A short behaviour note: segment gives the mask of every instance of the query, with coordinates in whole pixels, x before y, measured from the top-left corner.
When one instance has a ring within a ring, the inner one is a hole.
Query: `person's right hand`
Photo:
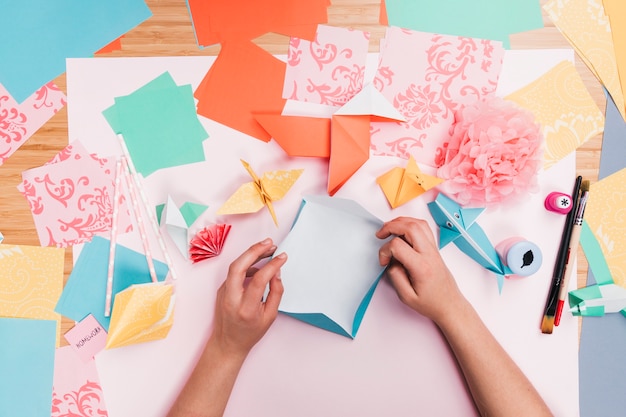
[[[382,266],[388,266],[387,275],[402,302],[411,308],[438,323],[445,318],[451,309],[451,303],[457,303],[465,300],[458,287],[451,273],[442,259],[433,235],[426,221],[407,217],[399,217],[384,224],[376,234],[377,238],[384,239],[392,235],[396,236],[383,245],[379,251],[379,261]]]

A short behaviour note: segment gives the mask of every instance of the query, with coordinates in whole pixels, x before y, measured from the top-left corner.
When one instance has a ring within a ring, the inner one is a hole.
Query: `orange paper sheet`
[[[223,124],[266,142],[270,140],[271,136],[256,120],[253,113],[262,112],[281,113],[285,103],[282,94],[286,64],[250,42],[243,43],[228,43],[224,45],[217,59],[199,86],[194,95],[198,100],[197,108],[198,114]]]
[[[302,37],[312,40],[318,23],[327,23],[327,8],[330,3],[326,0],[266,0],[262,2],[245,0],[188,0],[189,7],[198,43],[203,46],[235,40],[250,40],[268,32],[275,32],[290,36]]]
[[[369,134],[370,119],[370,115],[333,115],[331,125],[331,154],[329,166],[328,194],[333,196],[353,174],[369,159],[370,133]]]
[[[264,114],[255,114],[257,120],[280,146],[282,147],[289,156],[300,157],[330,157],[330,119],[326,118],[303,117],[299,116],[283,116],[279,114]]]
[[[99,50],[95,52],[95,55],[109,53],[117,50],[121,50],[122,48],[121,40],[123,36],[120,36],[120,37],[116,39]]]
[[[379,23],[382,25],[387,26],[389,25],[387,11],[386,12],[386,7],[385,0],[381,0],[380,9],[379,19]]]

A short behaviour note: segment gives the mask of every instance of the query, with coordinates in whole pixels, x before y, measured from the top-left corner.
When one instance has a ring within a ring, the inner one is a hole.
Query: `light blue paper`
[[[626,374],[626,356],[623,351],[626,344],[626,319],[620,314],[610,314],[603,317],[583,317],[579,351],[580,417],[622,417],[626,408],[626,379],[622,377]],[[626,167],[626,124],[606,90],[607,101],[605,125],[600,163],[599,180]],[[587,286],[597,283],[593,273],[593,264],[587,279]]]
[[[416,0],[385,0],[388,20],[390,25],[419,31],[486,39],[502,41],[505,48],[509,48],[509,34],[536,29],[544,27],[539,0],[475,0],[471,1],[463,0],[440,0],[436,1]]]
[[[0,416],[5,417],[15,416],[42,417],[50,417],[52,404],[55,347],[56,341],[56,321],[12,318],[0,318]]]
[[[66,58],[90,57],[101,48],[132,29],[151,16],[151,12],[143,0],[80,0],[31,0],[27,1],[6,1],[1,4],[0,25],[5,39],[0,44],[0,83],[6,88],[16,101],[20,103],[41,87],[64,72]]]
[[[375,289],[384,270],[378,263],[378,251],[384,242],[375,236],[376,231],[382,226],[383,222],[368,212],[355,201],[323,196],[306,196],[303,201],[291,231],[277,249],[276,253],[286,252],[290,258],[282,268],[281,276],[285,290],[278,311],[320,328],[351,338],[356,336]]]
[[[433,202],[428,203],[429,211],[440,228],[439,249],[452,242],[462,251],[482,266],[496,274],[498,287],[501,292],[505,275],[511,274],[510,269],[503,265],[495,248],[491,243],[483,230],[475,221],[485,208],[471,208],[465,209],[441,192]]]
[[[99,237],[94,237],[91,242],[85,244],[75,265],[69,277],[63,292],[55,308],[56,312],[76,321],[81,321],[89,314],[93,314],[97,321],[108,331],[111,318],[104,315],[110,240]],[[114,275],[112,296],[132,285],[152,282],[145,255],[119,245],[116,246],[115,254]],[[169,270],[164,263],[154,260],[155,269],[159,281],[163,281]]]

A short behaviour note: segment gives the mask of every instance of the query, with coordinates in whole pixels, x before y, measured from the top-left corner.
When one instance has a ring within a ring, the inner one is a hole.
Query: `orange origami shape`
[[[392,208],[396,208],[421,195],[444,181],[443,179],[422,173],[414,159],[411,156],[408,162],[406,168],[397,167],[378,177],[377,182],[383,191],[388,201]]]

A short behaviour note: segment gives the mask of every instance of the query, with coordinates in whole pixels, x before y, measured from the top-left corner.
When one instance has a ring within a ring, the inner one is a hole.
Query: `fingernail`
[[[267,238],[259,243],[262,245],[267,245],[271,243],[271,239],[269,238]]]
[[[269,250],[273,252],[274,251],[278,248],[277,247],[276,245],[272,245]]]
[[[284,252],[280,253],[280,254],[275,257],[281,259],[286,259],[287,257],[286,253]]]

